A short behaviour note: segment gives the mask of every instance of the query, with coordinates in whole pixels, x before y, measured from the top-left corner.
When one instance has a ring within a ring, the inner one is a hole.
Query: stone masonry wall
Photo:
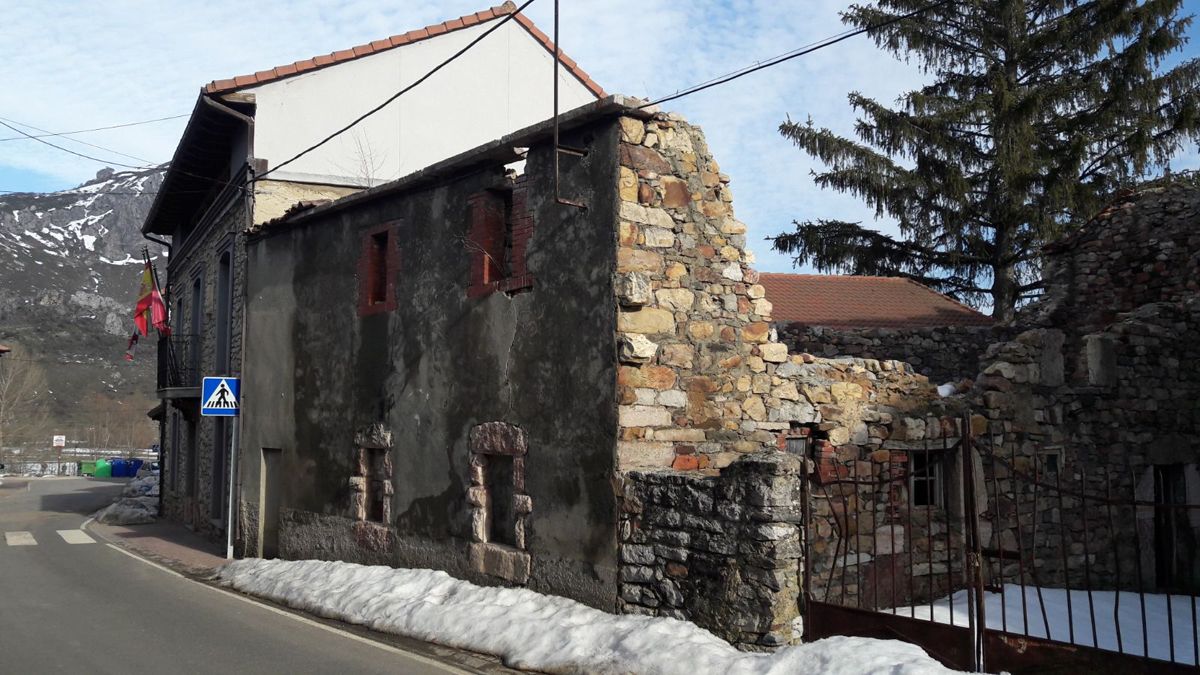
[[[216,360],[217,278],[220,257],[227,249],[232,251],[232,309],[230,317],[230,375],[239,376],[241,369],[243,303],[239,299],[245,277],[245,250],[243,232],[247,221],[247,203],[239,197],[195,243],[189,242],[185,254],[171,260],[165,298],[171,314],[171,324],[175,335],[194,335],[200,333],[196,347],[200,351],[198,377],[217,374]],[[181,405],[197,406],[188,412],[197,423],[195,452],[196,476],[188,475],[189,447],[184,414],[173,406],[169,408],[164,436],[164,458],[168,466],[164,474],[163,497],[164,512],[169,519],[189,525],[204,535],[216,539],[223,533],[224,508],[219,519],[212,518],[214,502],[225,505],[227,494],[213,494],[213,476],[219,418],[199,417],[198,402],[194,399],[178,399]],[[197,277],[202,280],[202,327],[191,326],[192,283]],[[175,447],[171,429],[171,417],[176,417],[179,428],[179,445]],[[228,459],[224,456],[221,465],[228,481]],[[188,495],[189,483],[195,479],[195,495]],[[182,314],[179,311],[178,299],[183,299]],[[229,452],[227,445],[221,454]]]
[[[1074,235],[1046,248],[1047,299],[1026,313],[1027,329],[1011,340],[990,346],[972,399],[989,420],[981,442],[993,497],[989,512],[980,515],[995,537],[985,544],[1011,553],[1025,551],[1028,584],[1136,588],[1156,588],[1155,509],[1132,504],[1155,501],[1155,467],[1177,467],[1187,475],[1187,501],[1200,504],[1200,443],[1200,367],[1200,299],[1197,273],[1200,269],[1200,233],[1194,225],[1200,212],[1200,190],[1180,184],[1143,190],[1106,209]],[[1200,537],[1200,518],[1189,514],[1179,546],[1183,587],[1200,590],[1200,570],[1195,543]],[[1013,581],[1020,571],[1016,560],[990,561],[992,579]]]
[[[959,326],[914,328],[908,329],[874,328],[844,329],[789,323],[777,326],[780,336],[792,352],[812,354],[825,357],[845,356],[879,360],[888,359],[903,361],[912,365],[915,371],[928,377],[936,383],[957,382],[965,378],[975,378],[979,369],[979,359],[988,345],[1002,338],[1002,329],[989,327]]]
[[[771,309],[745,246],[745,226],[734,218],[728,177],[721,174],[699,130],[676,115],[657,114],[648,119],[622,117],[619,184],[620,210],[615,291],[618,309],[619,395],[618,483],[621,509],[621,611],[687,618],[745,648],[765,649],[800,640],[798,581],[804,570],[795,544],[801,539],[798,520],[773,509],[798,505],[798,469],[787,467],[780,450],[790,437],[810,436],[816,444],[816,474],[832,482],[844,481],[861,466],[863,475],[880,475],[890,464],[884,442],[916,442],[941,435],[948,413],[928,379],[901,362],[791,354],[771,326]],[[837,510],[843,493],[815,503],[815,516],[866,559],[875,539],[858,538]],[[837,564],[821,549],[821,569]]]

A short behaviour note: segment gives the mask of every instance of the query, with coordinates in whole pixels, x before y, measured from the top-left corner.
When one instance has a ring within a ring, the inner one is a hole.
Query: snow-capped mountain
[[[0,194],[0,342],[28,350],[45,370],[51,391],[51,416],[60,427],[84,426],[99,413],[129,412],[120,416],[144,426],[144,413],[155,404],[155,346],[152,338],[144,338],[131,363],[123,358],[133,326],[132,318],[142,270],[142,247],[146,245],[161,274],[165,274],[165,250],[143,239],[139,231],[162,179],[162,170],[117,172],[107,169],[99,172],[96,179],[74,189],[59,192]]]

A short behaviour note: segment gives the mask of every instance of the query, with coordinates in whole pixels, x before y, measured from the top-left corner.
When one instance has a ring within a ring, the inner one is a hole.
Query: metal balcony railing
[[[199,387],[199,361],[200,335],[172,335],[159,338],[157,385],[158,389]]]

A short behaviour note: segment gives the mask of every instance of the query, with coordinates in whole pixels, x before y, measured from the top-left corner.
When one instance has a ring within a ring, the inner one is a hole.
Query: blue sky
[[[490,0],[257,0],[210,0],[184,3],[141,0],[107,0],[103,3],[6,0],[0,25],[0,116],[58,132],[188,113],[200,86],[211,80],[251,72],[366,42],[482,9]],[[854,120],[845,98],[852,89],[886,102],[922,81],[916,66],[896,61],[861,37],[666,106],[702,126],[721,169],[731,175],[737,217],[748,224],[750,245],[762,271],[789,271],[792,261],[770,251],[762,237],[789,229],[792,220],[818,217],[860,220],[889,233],[895,230],[852,197],[815,188],[809,172],[820,167],[778,135],[777,125],[789,115],[849,134]],[[562,0],[562,47],[610,92],[656,97],[845,30],[837,16],[847,1],[820,0],[786,3],[773,0]],[[0,189],[45,191],[73,187],[91,178],[104,164],[78,158],[30,141],[0,141]],[[172,121],[88,134],[77,138],[157,162],[169,159],[185,120]],[[552,1],[538,0],[526,12],[550,33]],[[55,141],[82,152],[133,164],[132,160],[65,141]],[[1190,147],[1177,163],[1178,168],[1200,167],[1200,154]],[[1183,57],[1200,54],[1200,28],[1192,27],[1193,40]],[[1200,0],[1185,1],[1186,13],[1200,12]],[[0,139],[14,135],[0,127]]]

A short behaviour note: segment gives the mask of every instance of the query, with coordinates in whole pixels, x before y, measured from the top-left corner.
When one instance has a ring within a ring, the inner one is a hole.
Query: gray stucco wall
[[[270,228],[249,242],[241,475],[243,551],[258,553],[262,447],[281,450],[279,554],[287,558],[323,558],[439,568],[480,583],[498,582],[472,571],[467,552],[471,539],[468,431],[481,422],[502,421],[519,427],[527,434],[526,491],[534,504],[527,521],[527,549],[532,558],[529,588],[570,597],[610,611],[616,608],[616,508],[612,485],[617,431],[615,317],[612,283],[616,235],[617,133],[615,120],[598,122],[563,139],[589,147],[587,157],[563,159],[562,195],[587,202],[587,211],[554,203],[550,146],[534,146],[527,160],[528,207],[536,223],[526,261],[535,281],[532,291],[467,298],[471,259],[465,239],[471,223],[467,197],[503,180],[503,166],[469,167],[458,178],[370,200],[290,226]],[[391,518],[385,529],[354,521],[349,483],[355,467],[355,431],[381,421],[393,434]],[[363,231],[399,218],[400,259],[394,311],[359,317],[357,270]]]

